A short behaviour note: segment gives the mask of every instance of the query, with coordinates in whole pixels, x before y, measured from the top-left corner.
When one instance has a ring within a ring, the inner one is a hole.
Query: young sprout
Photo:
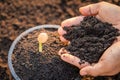
[[[48,36],[47,33],[40,33],[38,36],[39,48],[39,52],[42,52],[42,43],[44,43],[48,40]]]

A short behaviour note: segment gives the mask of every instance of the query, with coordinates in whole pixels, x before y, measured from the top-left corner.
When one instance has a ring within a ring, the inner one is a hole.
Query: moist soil
[[[0,0],[0,80],[11,80],[13,79],[8,68],[7,59],[9,49],[11,44],[18,35],[29,28],[43,24],[58,24],[58,25],[64,20],[68,18],[74,17],[75,16],[79,16],[80,14],[78,8],[93,3],[99,2],[101,1],[105,1],[118,5],[120,5],[120,1],[118,0]]]
[[[60,49],[60,48],[64,47],[64,45],[59,39],[58,35],[57,30],[53,31],[54,30],[48,30],[42,29],[44,30],[38,30],[33,32],[22,38],[16,46],[14,52],[12,56],[13,65],[15,69],[16,74],[22,79],[20,80],[75,80],[76,78],[80,78],[79,73],[79,69],[67,63],[63,62],[57,54]],[[47,33],[49,37],[47,42],[43,44],[43,51],[39,53],[38,46],[37,36],[38,36],[40,32],[45,32]]]
[[[65,25],[64,29],[67,33],[68,34],[64,34],[65,39],[69,40],[70,42],[70,44],[64,48],[69,52],[69,53],[80,58],[81,60],[80,59],[80,64],[83,64],[85,62],[89,62],[90,64],[95,63],[97,63],[101,56],[107,48],[111,46],[116,39],[116,37],[120,35],[119,32],[119,30],[115,28],[110,24],[105,22],[102,22],[96,18],[92,16],[87,16],[89,17],[84,17],[83,21],[81,21],[79,25],[75,25],[67,27]],[[120,74],[118,74],[119,77],[114,78],[113,80],[115,79],[116,80],[120,80],[120,76]]]

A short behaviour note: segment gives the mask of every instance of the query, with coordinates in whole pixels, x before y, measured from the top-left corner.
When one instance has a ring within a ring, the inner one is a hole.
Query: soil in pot
[[[116,39],[117,36],[119,36],[118,29],[114,28],[111,24],[104,22],[104,23],[92,16],[87,16],[89,17],[85,17],[82,22],[78,25],[74,25],[69,27],[64,27],[64,30],[68,33],[64,35],[65,38],[70,41],[70,44],[64,48],[66,50],[70,52],[70,54],[71,54],[80,58],[81,59],[81,63],[80,64],[84,63],[85,61],[90,63],[90,64],[98,62],[99,59],[105,50],[112,45],[112,44]],[[118,75],[112,76],[110,80],[120,80],[120,74],[116,74]],[[98,77],[94,78],[94,80],[109,80],[109,78],[105,77]]]
[[[14,52],[12,56],[13,66],[17,75],[19,76],[21,80],[81,80],[81,76],[79,74],[79,69],[67,63],[63,62],[57,54],[60,49],[61,48],[65,46],[59,39],[59,37],[56,29],[40,29],[42,30],[38,30],[34,31],[21,39],[16,46]],[[43,44],[43,51],[42,53],[38,51],[38,43],[37,38],[40,32],[45,32],[47,33],[49,37],[46,43]]]

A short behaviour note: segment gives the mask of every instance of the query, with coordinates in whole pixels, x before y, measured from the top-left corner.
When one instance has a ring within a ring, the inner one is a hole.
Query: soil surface
[[[65,47],[66,50],[70,52],[70,54],[71,54],[80,58],[81,59],[80,64],[84,63],[85,62],[89,62],[90,64],[95,63],[97,63],[100,58],[106,49],[111,46],[116,39],[116,37],[120,35],[119,30],[115,28],[110,24],[105,22],[102,22],[96,18],[92,16],[87,16],[89,17],[84,17],[83,21],[81,21],[79,25],[75,25],[67,27],[64,27],[64,29],[67,33],[68,34],[64,34],[64,36],[68,41],[69,39],[70,43],[69,45]],[[120,74],[118,74],[119,78],[117,76],[116,78],[114,77],[115,80],[120,80]]]
[[[14,39],[22,32],[28,29],[29,28],[39,25],[44,24],[59,24],[64,20],[68,18],[69,18],[80,15],[79,11],[79,7],[87,5],[91,3],[99,2],[101,1],[105,1],[110,2],[115,4],[120,5],[120,1],[118,0],[0,0],[0,80],[11,80],[13,79],[9,71],[7,61],[7,57],[9,48]]]
[[[79,69],[67,63],[63,62],[57,54],[60,49],[60,48],[64,47],[64,45],[59,39],[58,35],[57,30],[55,31],[51,30],[53,31],[44,30],[38,30],[33,32],[22,38],[16,46],[13,56],[12,61],[13,61],[13,65],[15,69],[15,71],[19,77],[23,80],[74,80],[79,77]],[[47,42],[43,44],[43,51],[39,53],[38,46],[37,36],[38,36],[40,32],[45,32],[47,33],[49,37]]]

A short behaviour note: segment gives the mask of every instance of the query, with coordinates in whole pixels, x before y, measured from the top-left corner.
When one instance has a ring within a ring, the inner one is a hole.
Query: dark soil
[[[70,43],[67,47],[65,47],[66,50],[70,52],[70,54],[71,54],[80,58],[82,62],[89,62],[90,64],[98,62],[98,60],[99,60],[101,56],[107,48],[111,46],[114,41],[115,41],[117,36],[120,35],[118,32],[119,32],[119,30],[115,28],[110,24],[105,22],[102,22],[96,18],[92,16],[88,16],[83,19],[83,21],[81,21],[80,25],[75,25],[68,27],[64,27],[64,30],[66,30],[67,34],[64,34],[64,37],[71,42]],[[115,80],[120,80],[120,75],[119,73],[119,78],[115,78]]]
[[[72,26],[68,28],[69,27],[64,27],[65,31],[66,29],[67,34],[64,35],[65,38],[71,42],[71,44],[66,47],[67,50],[71,52],[71,54],[72,54],[78,57],[82,60],[84,60],[90,63],[96,63],[99,59],[105,50],[111,45],[112,45],[113,42],[119,34],[118,32],[119,30],[114,28],[111,24],[105,23],[102,22],[95,18],[96,17],[88,16],[90,17],[85,17],[84,20],[80,23],[81,24],[76,26],[74,25]]]
[[[19,42],[16,46],[13,56],[13,64],[16,72],[19,77],[23,80],[74,80],[79,77],[79,69],[67,63],[63,62],[57,54],[60,49],[61,48],[65,45],[64,44],[60,42],[57,32],[58,31],[54,31],[42,30],[43,33],[44,32],[48,33],[49,38],[47,42],[43,44],[43,51],[41,54],[38,50],[38,44],[37,37],[38,35],[41,31],[35,31],[31,33],[25,37],[20,41]]]
[[[10,73],[8,69],[7,62],[7,57],[9,48],[12,42],[19,34],[27,29],[38,25],[45,24],[59,24],[64,20],[68,18],[74,17],[75,16],[80,15],[79,11],[79,7],[84,6],[95,2],[104,1],[102,0],[0,0],[0,64],[0,70],[3,70],[1,71],[0,72],[0,80],[12,80]],[[118,0],[103,0],[109,2],[119,5],[120,5],[120,1]],[[6,76],[3,76],[3,72],[4,74]]]

